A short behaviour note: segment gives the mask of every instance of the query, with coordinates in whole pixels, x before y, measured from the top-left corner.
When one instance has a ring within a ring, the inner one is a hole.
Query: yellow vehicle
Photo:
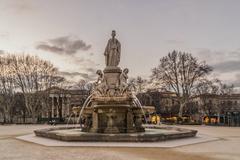
[[[155,115],[151,117],[151,123],[155,124],[159,124],[160,122],[160,116],[156,115]]]
[[[207,124],[211,121],[210,120],[209,117],[205,117],[204,119],[204,123]]]
[[[206,116],[205,118],[204,116],[204,123],[207,124],[216,124],[220,122],[219,118],[217,117],[210,117]]]

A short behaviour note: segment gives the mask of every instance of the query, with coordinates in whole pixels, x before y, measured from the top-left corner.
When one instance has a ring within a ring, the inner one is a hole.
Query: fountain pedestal
[[[91,105],[92,106],[88,107],[93,109],[91,116],[88,111],[87,115],[83,110],[83,115],[85,118],[90,116],[92,121],[90,124],[87,118],[87,122],[84,126],[83,131],[87,132],[98,133],[125,133],[142,132],[145,130],[142,126],[142,117],[143,115],[141,107],[137,106],[134,102],[134,97],[131,92],[128,88],[128,85],[124,82],[123,78],[124,74],[120,68],[115,66],[107,66],[104,70],[104,75],[98,79],[101,79],[101,83],[98,84],[93,92],[91,99]]]
[[[133,105],[130,98],[124,97],[94,97],[92,103],[93,110],[92,115],[92,124],[90,128],[88,125],[84,125],[89,129],[83,129],[86,131],[94,133],[129,133],[145,131],[143,127],[141,127],[142,123],[142,113],[140,109],[134,106]]]

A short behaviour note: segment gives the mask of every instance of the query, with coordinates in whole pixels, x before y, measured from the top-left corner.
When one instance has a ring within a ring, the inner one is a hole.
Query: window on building
[[[232,101],[227,101],[228,106],[229,105],[232,105]]]
[[[168,100],[166,100],[166,105],[168,105]]]
[[[209,104],[212,104],[212,100],[209,100]]]

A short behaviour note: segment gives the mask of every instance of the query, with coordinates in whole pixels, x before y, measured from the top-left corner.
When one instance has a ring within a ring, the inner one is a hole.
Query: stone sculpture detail
[[[128,72],[129,72],[128,68],[125,68],[121,74],[120,77],[120,93],[123,94],[127,92],[129,90],[130,92],[129,86],[130,86],[127,81],[128,79]]]
[[[117,82],[115,85],[114,85],[107,83],[107,78],[104,77],[104,75],[101,70],[99,70],[95,73],[98,75],[98,79],[97,80],[94,84],[94,93],[99,96],[123,96],[130,93],[132,91],[131,86],[132,85],[128,84],[128,72],[129,72],[128,68],[125,68],[120,74],[119,76],[115,77]],[[114,77],[110,77],[113,79],[114,79]],[[107,74],[109,74],[108,72]],[[109,83],[109,80],[108,81]]]
[[[98,75],[98,78],[96,82],[95,81],[95,85],[97,85],[103,82],[104,79],[103,74],[101,70],[97,70],[96,74]]]
[[[106,66],[118,66],[120,61],[121,49],[121,45],[119,41],[115,38],[116,34],[116,32],[114,29],[112,32],[112,38],[108,40],[108,42],[104,53],[105,57],[105,60]]]
[[[96,74],[98,75],[98,79],[97,80],[94,84],[93,87],[94,85],[93,93],[97,95],[106,95],[107,93],[107,87],[106,83],[104,79],[104,75],[102,71],[101,70],[97,70]]]

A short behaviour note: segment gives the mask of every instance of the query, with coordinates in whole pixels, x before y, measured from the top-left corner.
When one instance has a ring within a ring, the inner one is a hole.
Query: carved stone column
[[[134,124],[133,119],[133,111],[130,109],[128,109],[126,118],[127,120],[127,130],[128,134],[130,132],[135,132],[135,129],[133,127],[133,122]]]
[[[92,125],[91,132],[97,132],[98,130],[98,112],[97,114],[98,110],[96,109],[95,108],[92,114]]]
[[[56,109],[57,113],[57,118],[59,118],[59,94],[57,97],[57,107],[56,105],[57,111]]]
[[[70,96],[67,96],[67,114],[69,117],[71,112],[70,109]]]
[[[66,115],[65,110],[66,110],[65,103],[65,96],[63,94],[62,99],[61,103],[62,101],[61,107],[62,105],[62,118],[65,118],[65,113]]]
[[[52,117],[53,119],[54,117],[54,96],[51,96],[52,102],[51,106],[52,108],[52,113],[51,111]]]

